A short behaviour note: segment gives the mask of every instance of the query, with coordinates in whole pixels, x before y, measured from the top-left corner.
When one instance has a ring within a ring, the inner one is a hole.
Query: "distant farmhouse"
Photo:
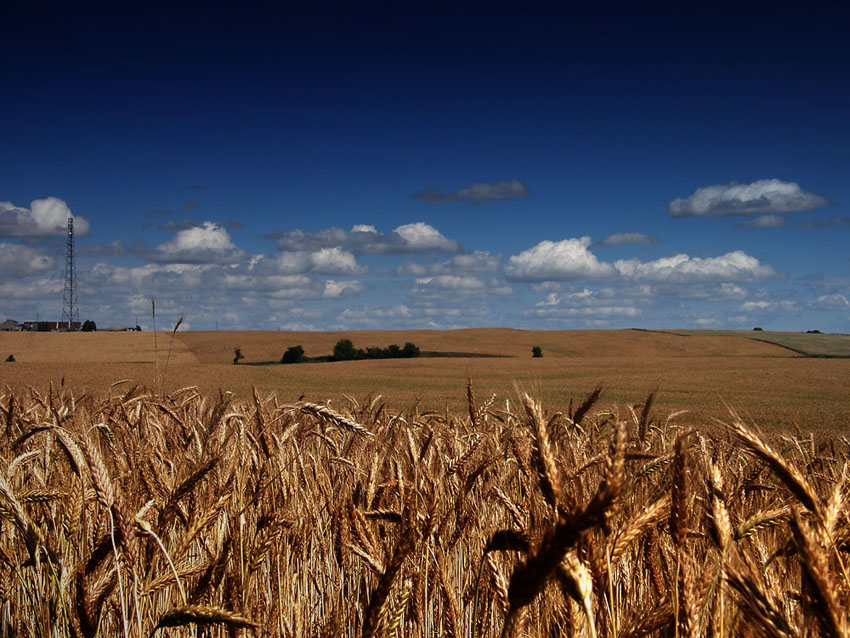
[[[0,324],[0,331],[22,331],[45,332],[55,332],[78,331],[81,329],[81,322],[76,322],[56,321],[26,321],[22,323],[9,319]]]
[[[22,331],[24,328],[16,321],[8,319],[0,324],[0,331],[10,331],[8,332],[17,331]]]

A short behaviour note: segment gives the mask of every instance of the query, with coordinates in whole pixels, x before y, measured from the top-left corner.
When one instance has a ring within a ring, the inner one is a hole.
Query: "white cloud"
[[[509,279],[520,281],[531,281],[597,279],[609,277],[617,273],[610,264],[599,261],[588,249],[590,237],[583,237],[576,239],[567,239],[556,242],[546,240],[527,250],[510,258],[505,268],[505,272]]]
[[[639,286],[635,289],[645,297],[661,297],[685,300],[720,301],[737,300],[743,300],[750,296],[747,290],[736,284],[725,282],[690,282],[686,283],[665,283]]]
[[[358,265],[353,254],[336,247],[332,248],[324,248],[310,255],[311,271],[324,274],[356,274],[365,272],[365,268]]]
[[[796,302],[785,300],[780,301],[749,301],[740,305],[739,310],[745,313],[751,313],[755,312],[760,313],[786,313],[799,311],[799,307]]]
[[[446,275],[416,279],[416,283],[417,287],[422,288],[446,290],[467,291],[480,291],[486,289],[486,285],[484,281],[476,277],[468,276]]]
[[[30,279],[24,280],[10,280],[0,282],[0,298],[5,303],[11,300],[41,301],[51,297],[61,302],[64,283],[61,278],[42,277],[34,280]]]
[[[393,232],[402,238],[407,248],[413,252],[429,251],[452,252],[459,249],[459,245],[455,240],[449,239],[444,236],[435,228],[423,222],[417,222],[397,227]]]
[[[772,267],[761,264],[759,260],[741,251],[733,251],[718,257],[705,258],[691,257],[684,253],[648,262],[642,262],[636,259],[615,261],[614,266],[621,275],[634,281],[653,282],[684,283],[713,281],[718,282],[743,282],[763,280],[779,275]]]
[[[41,274],[53,268],[54,264],[53,258],[42,254],[30,246],[0,242],[0,277],[5,278],[20,277]]]
[[[154,261],[193,264],[226,264],[238,262],[244,257],[244,252],[233,244],[228,233],[223,227],[212,222],[206,221],[202,225],[177,232],[174,238],[161,244],[154,249],[149,257]]]
[[[443,235],[435,228],[424,222],[416,222],[399,226],[388,233],[380,233],[371,225],[355,224],[349,232],[337,226],[311,233],[297,230],[275,233],[265,236],[276,240],[276,245],[279,250],[295,252],[314,252],[324,248],[340,248],[356,254],[406,254],[426,252],[436,252],[453,253],[461,249],[458,242]]]
[[[564,305],[588,305],[596,302],[601,299],[607,300],[616,296],[617,292],[610,288],[605,288],[597,290],[592,290],[585,288],[580,291],[570,293],[562,294],[552,292],[548,294],[545,300],[537,303],[536,306],[541,307]],[[610,304],[610,301],[604,301],[605,304]]]
[[[596,245],[600,247],[605,247],[625,245],[656,244],[660,242],[657,236],[636,232],[630,232],[628,233],[617,233],[610,235],[599,242]]]
[[[337,319],[339,328],[377,327],[383,329],[390,327],[409,326],[411,321],[422,324],[408,306],[401,304],[388,307],[380,307],[370,306],[355,308],[347,308],[340,313]]]
[[[88,234],[90,227],[89,223],[85,218],[73,215],[66,202],[56,197],[48,197],[44,199],[37,199],[32,201],[29,208],[18,207],[7,201],[0,201],[0,236],[19,237],[62,236],[67,233],[67,225],[69,216],[74,218],[74,230],[75,236],[84,236]]]
[[[354,254],[337,247],[332,248],[322,248],[314,252],[292,252],[288,251],[273,255],[256,256],[250,260],[249,269],[258,273],[301,274],[311,272],[330,275],[349,275],[366,273],[367,269],[357,263]]]
[[[363,291],[363,284],[358,281],[342,281],[326,280],[322,296],[325,298],[335,298],[355,296]]]
[[[556,293],[549,293],[545,300],[537,303],[534,308],[525,311],[524,315],[542,318],[609,317],[634,317],[643,313],[624,292],[609,288],[603,288],[595,290],[585,288],[579,291],[564,294]]]
[[[400,266],[397,270],[397,274],[418,276],[444,274],[481,274],[495,272],[499,269],[499,259],[486,251],[475,251],[475,252],[456,255],[447,260],[440,262],[428,264],[421,264],[408,262]]]
[[[845,310],[850,309],[850,302],[844,295],[835,293],[837,294],[830,294],[822,295],[809,302],[809,306],[815,309],[824,310]]]
[[[451,303],[458,296],[481,295],[508,295],[513,294],[514,290],[503,282],[493,279],[483,279],[475,276],[463,275],[437,275],[416,279],[411,290],[411,294],[416,297],[440,302],[441,306]]]
[[[782,216],[774,214],[768,214],[764,215],[761,215],[751,220],[747,220],[736,225],[741,228],[753,228],[758,229],[782,227],[787,225],[787,220]]]
[[[642,314],[642,310],[634,306],[624,306],[612,305],[610,306],[568,307],[556,307],[531,309],[523,313],[529,316],[533,316],[543,318],[549,318],[558,317],[562,318],[583,317],[635,317]]]
[[[507,181],[488,183],[473,183],[468,187],[444,194],[440,189],[434,188],[427,189],[414,194],[414,198],[431,203],[444,203],[456,201],[462,201],[475,204],[487,201],[497,201],[529,196],[530,192],[525,183],[516,178]]]
[[[716,318],[699,318],[693,321],[694,324],[705,328],[716,326],[720,323]]]
[[[796,183],[783,181],[776,179],[764,179],[747,184],[732,183],[724,185],[715,185],[698,188],[692,195],[686,198],[677,198],[670,202],[667,213],[672,216],[705,216],[771,214],[811,210],[829,205],[829,201],[824,197],[804,190]]]

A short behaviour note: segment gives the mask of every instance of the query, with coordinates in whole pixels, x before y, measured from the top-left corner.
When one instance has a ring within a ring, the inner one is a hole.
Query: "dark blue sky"
[[[579,8],[528,6],[402,7],[400,3],[302,9],[274,5],[149,7],[45,7],[14,1],[1,6],[0,117],[0,314],[19,319],[60,314],[63,259],[58,219],[78,216],[82,313],[104,323],[129,323],[156,295],[159,307],[196,327],[307,328],[505,325],[517,327],[764,327],[846,331],[850,317],[849,209],[850,12],[841,4],[628,3]]]

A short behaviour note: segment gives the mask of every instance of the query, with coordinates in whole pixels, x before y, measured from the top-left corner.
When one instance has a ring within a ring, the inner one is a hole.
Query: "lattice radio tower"
[[[66,249],[66,260],[64,284],[63,306],[62,321],[67,322],[68,330],[73,331],[79,329],[79,311],[77,297],[76,269],[74,249],[74,240],[73,217],[68,217],[68,225]]]

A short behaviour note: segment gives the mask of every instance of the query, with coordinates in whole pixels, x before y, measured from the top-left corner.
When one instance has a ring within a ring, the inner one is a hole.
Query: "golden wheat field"
[[[802,431],[766,437],[733,413],[712,430],[682,426],[679,414],[660,411],[653,395],[617,408],[601,403],[598,391],[579,396],[560,411],[526,393],[504,401],[469,383],[461,394],[464,410],[392,409],[381,399],[347,401],[335,408],[254,391],[247,399],[189,388],[161,393],[120,385],[101,392],[79,393],[63,388],[0,391],[0,636],[205,636],[358,637],[681,636],[848,636],[850,528],[846,505],[850,443],[845,437],[816,438]]]
[[[124,390],[137,384],[153,390],[169,392],[192,386],[209,396],[225,389],[239,398],[250,398],[253,387],[263,394],[273,393],[282,401],[307,400],[345,406],[347,396],[361,400],[379,395],[393,410],[411,410],[414,406],[453,413],[464,410],[464,386],[470,376],[481,393],[495,393],[501,405],[527,390],[553,410],[565,410],[569,400],[602,385],[604,392],[600,402],[614,406],[642,400],[651,391],[656,389],[656,407],[663,412],[689,410],[679,418],[684,424],[703,425],[728,416],[727,404],[743,417],[764,427],[788,430],[796,425],[820,431],[843,430],[850,421],[850,359],[807,358],[789,349],[737,335],[703,335],[689,336],[641,331],[536,331],[475,329],[450,331],[299,333],[263,332],[202,332],[152,333],[0,333],[0,360],[13,353],[17,363],[0,365],[0,384],[21,392],[32,386],[46,392],[51,384],[78,392],[104,393],[113,383],[124,380]],[[289,366],[260,364],[279,361],[286,348],[301,344],[309,356],[328,354],[338,339],[349,338],[359,347],[412,341],[424,352],[458,353],[477,356],[345,362]],[[231,364],[237,346],[246,357],[239,366]],[[541,346],[544,358],[531,359],[531,347]],[[819,341],[839,337],[819,335]]]

